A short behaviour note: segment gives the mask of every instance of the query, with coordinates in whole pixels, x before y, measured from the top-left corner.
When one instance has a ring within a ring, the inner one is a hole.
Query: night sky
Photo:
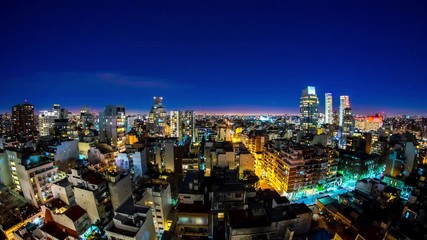
[[[75,111],[84,105],[98,111],[108,104],[123,104],[129,112],[147,112],[152,104],[152,96],[163,96],[167,110],[183,109],[195,109],[201,112],[272,113],[295,113],[299,111],[299,99],[302,89],[309,85],[315,86],[323,109],[325,91],[333,94],[335,108],[339,103],[339,95],[349,95],[354,113],[371,114],[381,112],[388,114],[427,114],[427,1],[276,1],[238,0],[150,1],[142,0],[124,3],[101,1],[29,1],[25,5],[19,1],[0,1],[0,111],[10,111],[11,106],[27,100],[35,105],[37,110],[49,108],[54,102]]]

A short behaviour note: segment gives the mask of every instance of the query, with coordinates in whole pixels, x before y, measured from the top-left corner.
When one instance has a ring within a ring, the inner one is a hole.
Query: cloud
[[[148,77],[132,76],[124,75],[116,73],[97,73],[96,76],[99,79],[103,81],[117,85],[124,86],[136,87],[145,88],[158,88],[165,89],[170,87],[170,83],[169,85],[165,80],[161,79],[154,78]]]

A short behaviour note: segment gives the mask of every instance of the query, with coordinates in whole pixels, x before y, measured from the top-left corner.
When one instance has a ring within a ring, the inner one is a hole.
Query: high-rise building
[[[164,136],[165,136],[166,118],[166,112],[165,108],[162,103],[163,98],[161,97],[154,97],[154,104],[151,109],[149,113],[148,125],[148,129],[151,135]]]
[[[152,208],[154,227],[158,237],[160,240],[165,230],[169,229],[169,223],[167,222],[169,214],[172,208],[172,204],[171,187],[167,182],[162,180],[157,179],[152,181],[151,186],[147,187],[142,199],[138,203]]]
[[[59,111],[55,110],[57,109],[54,109],[50,110],[43,110],[39,112],[39,132],[40,136],[48,136],[52,134],[53,133],[54,121],[55,119],[59,119]]]
[[[112,213],[113,207],[112,209],[111,199],[107,183],[102,176],[94,172],[87,171],[81,172],[75,169],[71,169],[71,174],[68,174],[68,181],[73,185],[75,200],[76,204],[85,210],[86,210],[92,223],[94,223],[98,220],[100,220],[102,224],[105,224],[108,220]]]
[[[12,107],[12,129],[14,134],[22,134],[26,135],[31,133],[32,132],[36,130],[34,115],[34,107],[32,104],[25,102],[26,103],[16,105]]]
[[[316,128],[317,128],[318,118],[318,108],[319,100],[316,94],[315,87],[311,86],[308,86],[307,88],[302,91],[302,94],[300,100],[300,109],[301,121],[301,125],[304,131],[309,132],[315,132]]]
[[[51,186],[54,181],[60,180],[58,174],[57,175],[58,168],[55,167],[53,162],[50,158],[33,151],[30,149],[6,149],[6,155],[8,159],[13,182],[16,188],[23,193],[24,197],[32,204],[37,207],[44,204],[53,198],[53,195],[51,190]]]
[[[83,129],[87,129],[92,125],[94,125],[95,119],[94,115],[91,112],[90,114],[89,108],[85,107],[83,107],[80,112],[80,125],[81,125]]]
[[[192,110],[188,110],[183,113],[182,122],[183,127],[182,132],[183,132],[183,136],[187,136],[189,141],[194,142],[195,142],[195,112]]]
[[[125,109],[123,106],[109,105],[105,107],[104,111],[99,113],[99,132],[101,141],[109,144],[121,152],[125,151],[125,134],[126,120]]]
[[[354,131],[355,121],[352,113],[352,109],[350,108],[345,108],[344,110],[343,123],[342,128],[342,132],[343,136],[349,136],[352,131]]]
[[[177,137],[178,139],[182,139],[182,115],[181,111],[171,111],[170,114],[170,137]]]
[[[43,110],[39,112],[39,116],[38,117],[39,121],[38,123],[40,136],[47,136],[55,134],[56,135],[62,135],[54,132],[59,128],[68,127],[68,110],[63,108],[61,109],[59,104],[54,104],[51,110]],[[68,136],[66,131],[65,130],[63,135],[64,135]],[[57,121],[58,119],[62,120],[64,121]]]
[[[341,126],[342,128],[343,124],[344,112],[346,108],[350,108],[350,105],[349,96],[340,96],[340,100],[339,119],[339,126]]]
[[[325,124],[332,124],[333,122],[333,106],[332,93],[325,93]]]

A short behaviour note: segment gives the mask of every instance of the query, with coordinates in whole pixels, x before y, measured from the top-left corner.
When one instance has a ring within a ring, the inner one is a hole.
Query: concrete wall
[[[61,142],[61,144],[57,146],[54,158],[56,162],[57,161],[65,161],[73,159],[78,159],[79,157],[79,145],[77,140],[74,140],[70,141],[65,141]]]
[[[4,185],[9,186],[13,185],[12,177],[11,173],[8,159],[6,157],[6,153],[4,152],[0,152],[0,183]]]

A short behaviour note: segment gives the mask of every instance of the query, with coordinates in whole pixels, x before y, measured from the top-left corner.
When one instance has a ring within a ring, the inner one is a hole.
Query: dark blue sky
[[[49,108],[54,102],[71,109],[77,109],[84,105],[99,109],[108,104],[122,104],[132,111],[149,111],[153,96],[161,95],[168,110],[188,108],[211,112],[298,112],[300,91],[308,85],[316,86],[323,110],[324,92],[333,92],[334,105],[338,105],[340,95],[349,95],[352,107],[356,113],[427,113],[427,1],[266,1],[249,0],[207,1],[165,1],[157,0],[120,3],[103,1],[30,1],[24,4],[19,1],[0,1],[0,79],[1,85],[0,110],[9,110],[11,106],[26,99],[35,105],[37,110]]]

